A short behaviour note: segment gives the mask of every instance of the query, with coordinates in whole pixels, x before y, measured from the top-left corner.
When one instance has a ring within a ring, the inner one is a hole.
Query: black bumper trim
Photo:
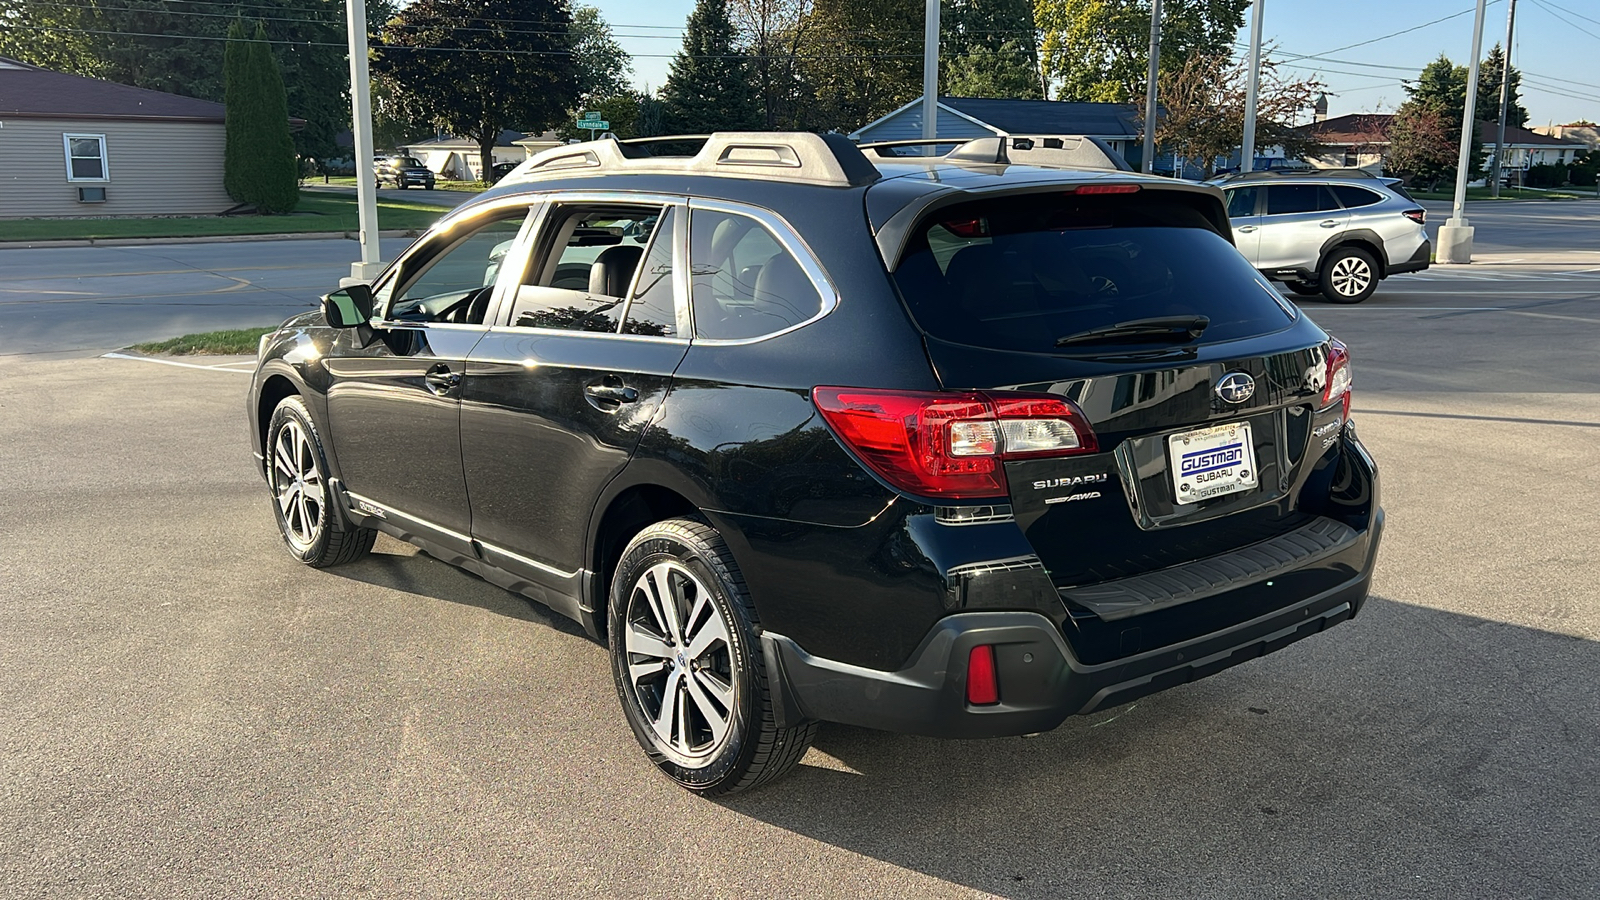
[[[1237,625],[1176,644],[1095,665],[1079,661],[1052,620],[1037,612],[1008,611],[955,613],[937,622],[904,668],[897,671],[876,670],[813,656],[787,637],[770,631],[762,636],[763,655],[774,684],[775,712],[783,725],[819,719],[889,731],[950,738],[985,738],[1042,732],[1058,727],[1068,715],[1088,713],[1202,678],[1279,649],[1353,617],[1365,601],[1384,519],[1379,510],[1366,537],[1365,563],[1352,578],[1314,596]],[[1002,703],[976,708],[965,703],[966,661],[973,646],[994,645]]]
[[[1425,239],[1408,261],[1389,265],[1386,275],[1400,274],[1426,270],[1431,265],[1432,248],[1431,241]]]
[[[1215,595],[1247,583],[1262,580],[1310,564],[1342,551],[1360,538],[1360,532],[1331,518],[1321,517],[1281,536],[1224,554],[1113,581],[1081,587],[1061,588],[1061,598],[1091,611],[1103,619],[1113,621]]]

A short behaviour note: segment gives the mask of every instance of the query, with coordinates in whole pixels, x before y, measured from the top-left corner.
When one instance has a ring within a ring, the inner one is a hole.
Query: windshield
[[[1076,198],[1069,194],[1037,194],[958,205],[937,210],[919,225],[893,277],[915,319],[927,333],[942,340],[994,349],[1055,353],[1059,338],[1139,320],[1207,319],[1200,342],[1209,343],[1275,332],[1293,322],[1294,310],[1250,264],[1189,205],[1143,194]],[[1171,346],[1173,335],[1150,333],[1149,342]]]

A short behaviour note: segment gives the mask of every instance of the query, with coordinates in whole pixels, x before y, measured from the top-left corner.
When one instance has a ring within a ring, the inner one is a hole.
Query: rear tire
[[[1332,251],[1324,261],[1320,273],[1319,282],[1323,296],[1331,302],[1345,304],[1359,303],[1371,296],[1380,281],[1376,262],[1370,253],[1355,247],[1339,247]]]
[[[615,684],[627,721],[648,757],[681,787],[709,797],[754,789],[782,775],[799,762],[815,736],[816,722],[782,729],[776,725],[769,681],[759,640],[759,621],[740,573],[718,531],[696,519],[672,519],[647,527],[628,544],[616,569],[609,601],[608,633]]]
[[[333,498],[325,452],[319,434],[301,398],[291,395],[276,406],[269,423],[266,467],[276,521],[289,553],[303,563],[318,568],[347,564],[367,554],[374,545],[377,531],[353,524]]]
[[[1321,288],[1317,285],[1302,281],[1290,281],[1285,283],[1290,291],[1298,295],[1305,296],[1311,296],[1321,294],[1322,292]]]

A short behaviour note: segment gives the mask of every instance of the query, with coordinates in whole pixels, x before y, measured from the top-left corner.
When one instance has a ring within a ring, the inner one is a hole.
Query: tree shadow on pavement
[[[1372,598],[1353,622],[1208,679],[1083,718],[1040,736],[967,742],[933,740],[825,724],[805,764],[769,788],[724,802],[732,810],[829,844],[962,885],[1008,897],[1265,897],[1269,896],[1474,897],[1595,896],[1600,886],[1600,769],[1600,642]]]

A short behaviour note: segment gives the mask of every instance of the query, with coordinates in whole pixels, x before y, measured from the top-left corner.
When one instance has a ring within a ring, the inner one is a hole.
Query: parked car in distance
[[[522,163],[519,162],[501,162],[493,165],[491,171],[490,183],[497,183]]]
[[[1380,281],[1392,275],[1424,270],[1430,265],[1432,249],[1425,227],[1426,213],[1395,179],[1377,177],[1358,168],[1289,173],[1265,172],[1231,176],[1218,182],[1226,198],[1228,214],[1239,251],[1267,277],[1286,283],[1290,290],[1301,295],[1319,294],[1334,303],[1360,303],[1372,295]]]
[[[438,222],[369,285],[342,288],[263,338],[245,409],[255,454],[288,552],[313,568],[355,563],[382,531],[566,615],[607,646],[621,712],[649,760],[682,787],[711,796],[756,788],[797,764],[822,721],[957,739],[1028,734],[1241,664],[1353,618],[1365,603],[1383,525],[1377,469],[1350,420],[1351,355],[1237,254],[1218,189],[1134,173],[1098,140],[1071,136],[979,138],[932,157],[810,133],[728,133],[688,139],[688,155],[650,154],[662,145],[601,140],[551,149]]]
[[[410,156],[394,155],[375,158],[374,173],[376,186],[381,188],[386,181],[403,190],[413,186],[421,186],[428,190],[434,190],[436,181],[436,175],[418,159]]]

